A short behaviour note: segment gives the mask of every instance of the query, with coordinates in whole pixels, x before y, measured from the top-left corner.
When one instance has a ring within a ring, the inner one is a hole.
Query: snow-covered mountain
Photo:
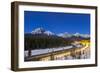
[[[48,30],[46,30],[42,28],[37,28],[30,33],[32,34],[44,34],[50,36],[50,35],[54,35],[65,38],[76,37],[89,38],[90,36],[91,35],[85,34],[76,33],[74,34],[70,34],[67,32],[56,34]]]
[[[81,34],[81,37],[85,38],[89,38],[91,36],[87,34]]]
[[[87,34],[85,34],[75,33],[74,36],[78,37],[89,38],[91,36]]]
[[[37,28],[30,33],[35,34],[41,34],[52,35],[56,35],[50,31],[47,30],[47,32],[45,29],[41,28]]]
[[[84,34],[77,33],[73,34],[70,34],[66,32],[65,33],[61,33],[57,35],[60,37],[67,38],[74,37],[72,36],[76,37],[89,38],[91,36],[87,34]]]
[[[45,32],[46,31],[42,28],[37,28],[30,33],[35,34],[41,34]]]
[[[67,38],[69,37],[72,37],[72,34],[70,34],[66,32],[64,33],[56,34],[60,37]]]
[[[73,36],[79,37],[81,34],[80,33],[77,33],[73,34]]]
[[[45,31],[44,33],[48,35],[56,35],[50,31]]]

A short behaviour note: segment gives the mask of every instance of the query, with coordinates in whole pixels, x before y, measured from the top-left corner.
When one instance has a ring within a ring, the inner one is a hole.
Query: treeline
[[[59,47],[63,46],[70,45],[72,41],[70,40],[65,39],[60,37],[54,36],[40,35],[27,35],[29,34],[25,35],[25,43],[24,41],[25,46],[25,50],[32,49],[38,49],[42,48],[40,49],[51,48],[58,47],[61,46]]]

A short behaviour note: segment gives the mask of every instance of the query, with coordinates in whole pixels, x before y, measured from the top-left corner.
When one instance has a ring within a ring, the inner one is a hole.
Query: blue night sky
[[[73,13],[66,13],[50,12],[44,12],[28,11],[24,11],[24,32],[27,33],[25,32],[30,32],[37,28],[41,27],[45,29],[46,30],[48,30],[56,34],[61,33],[67,32],[72,34],[77,32],[83,34],[90,34],[90,14],[81,14],[77,13],[79,14]]]

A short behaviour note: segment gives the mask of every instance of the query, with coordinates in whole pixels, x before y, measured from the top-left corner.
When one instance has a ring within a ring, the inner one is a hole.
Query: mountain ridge
[[[45,28],[40,27],[35,29],[31,32],[31,34],[38,35],[44,35],[53,36],[53,35],[64,38],[76,37],[89,38],[90,38],[90,35],[88,34],[82,34],[78,33],[70,34],[67,32],[56,34],[48,30],[43,29]]]

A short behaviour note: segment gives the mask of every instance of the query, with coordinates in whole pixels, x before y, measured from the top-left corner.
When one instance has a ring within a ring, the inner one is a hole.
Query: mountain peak
[[[65,33],[61,33],[57,35],[60,37],[67,38],[74,36],[74,37],[78,37],[89,38],[91,36],[88,34],[79,34],[81,33],[70,34],[66,32]]]
[[[50,35],[54,35],[54,33],[52,33],[52,32],[47,30],[47,31],[44,29],[40,27],[41,28],[37,28],[30,33],[35,34],[43,34]]]
[[[74,34],[73,33],[74,36],[79,37],[81,34],[77,32]]]
[[[50,31],[45,31],[44,33],[48,35],[53,35],[55,34]]]
[[[45,32],[45,30],[44,29],[40,27],[41,28],[37,28],[30,33],[34,34],[40,34]]]
[[[67,33],[69,32],[66,32],[58,34],[59,37],[67,38],[72,36],[72,34]]]
[[[91,36],[88,34],[79,34],[81,33],[70,34],[67,32],[56,34],[55,34],[50,31],[43,29],[45,28],[40,27],[38,28],[37,28],[30,33],[33,34],[44,34],[49,36],[52,35],[56,35],[60,37],[67,38],[73,37],[71,36],[78,37],[89,38]]]

